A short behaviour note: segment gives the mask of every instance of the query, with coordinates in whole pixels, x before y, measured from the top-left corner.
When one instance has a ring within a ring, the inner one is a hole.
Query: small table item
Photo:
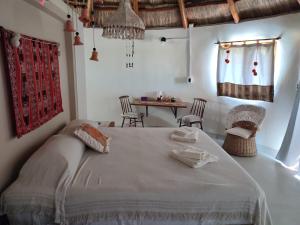
[[[148,108],[149,106],[158,107],[169,107],[172,111],[176,119],[177,117],[177,109],[180,108],[187,108],[187,104],[186,103],[179,100],[178,100],[175,102],[156,101],[142,101],[137,99],[132,102],[131,101],[131,105],[140,106],[145,106],[146,108],[146,116],[148,116]]]

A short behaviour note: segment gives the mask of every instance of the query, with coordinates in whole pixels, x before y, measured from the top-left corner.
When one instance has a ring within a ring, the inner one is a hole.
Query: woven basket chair
[[[226,125],[226,129],[228,129],[236,127],[240,127],[251,131],[252,133],[250,137],[246,139],[239,136],[227,133],[223,146],[224,150],[228,152],[229,154],[238,156],[242,156],[246,157],[255,156],[257,151],[256,144],[256,138],[255,140],[256,133],[260,126],[265,116],[265,109],[262,107],[251,105],[240,105],[233,108],[229,113],[227,119]]]

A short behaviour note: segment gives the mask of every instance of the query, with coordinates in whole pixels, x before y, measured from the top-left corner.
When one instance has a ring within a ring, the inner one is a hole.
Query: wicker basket
[[[225,151],[232,155],[240,156],[244,157],[248,157],[255,156],[257,151],[256,146],[255,136],[247,139],[245,139],[235,135],[227,134],[227,135],[224,142],[223,147]]]

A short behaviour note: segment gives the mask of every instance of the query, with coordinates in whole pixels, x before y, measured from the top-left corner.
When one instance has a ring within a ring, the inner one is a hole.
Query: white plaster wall
[[[73,79],[72,71],[71,36],[64,32],[64,23],[66,12],[62,11],[58,11],[57,5],[47,1],[44,8],[40,7],[37,0],[24,1],[16,0],[0,0],[0,25],[7,29],[29,35],[35,37],[60,43],[60,54],[59,58],[60,70],[60,82],[61,86],[63,107],[64,111],[40,127],[20,138],[16,138],[14,126],[14,118],[12,109],[12,105],[10,101],[10,92],[2,52],[2,48],[0,45],[0,192],[2,192],[6,186],[14,180],[23,164],[34,151],[49,137],[55,133],[75,117],[75,110],[74,106],[75,100],[71,83]],[[63,18],[59,18],[59,14],[63,14]],[[57,11],[53,12],[54,8]]]
[[[76,101],[76,119],[87,119],[87,108],[86,75],[87,70],[86,72],[85,58],[84,60],[85,54],[85,49],[84,45],[76,45],[78,46],[73,46],[72,50],[74,61],[73,59],[74,75],[74,89]],[[85,44],[84,28],[82,22],[79,21],[79,16],[74,13],[73,14],[73,18],[72,16],[74,26],[76,27],[76,19],[77,21],[77,29],[76,29],[79,33],[80,39],[83,44]],[[75,33],[72,34],[73,38],[72,42],[73,44],[74,40]]]
[[[100,55],[99,63],[88,60],[92,49],[92,29],[85,29],[85,53],[87,97],[87,115],[89,119],[98,120],[115,120],[117,124],[121,122],[120,114],[121,110],[118,97],[125,94],[132,96],[142,96],[160,90],[172,95],[179,97],[186,101],[192,102],[193,97],[207,98],[208,102],[204,117],[204,129],[212,133],[223,134],[225,117],[229,109],[238,104],[247,103],[261,105],[267,108],[267,115],[262,128],[258,135],[258,143],[276,149],[280,147],[287,125],[295,93],[296,83],[298,79],[299,69],[300,32],[299,27],[300,13],[236,24],[230,24],[193,28],[191,35],[191,71],[195,82],[191,85],[185,83],[185,78],[187,74],[187,40],[170,40],[163,46],[158,39],[163,36],[168,37],[184,37],[188,35],[184,29],[150,30],[146,32],[146,41],[136,41],[136,57],[134,69],[130,70],[125,68],[125,41],[105,39],[101,37],[102,30],[96,29],[96,46]],[[216,96],[216,78],[218,45],[213,44],[219,40],[224,41],[276,37],[281,35],[282,39],[278,42],[275,73],[275,103],[270,103],[255,101],[248,101]],[[149,108],[150,115],[145,122],[150,126],[177,126],[176,121],[168,109]]]

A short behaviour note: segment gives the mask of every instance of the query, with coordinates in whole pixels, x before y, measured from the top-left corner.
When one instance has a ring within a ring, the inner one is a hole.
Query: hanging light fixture
[[[74,41],[73,45],[75,46],[79,45],[83,45],[83,44],[80,39],[79,32],[76,32],[74,39]]]
[[[67,19],[65,23],[65,31],[68,32],[75,32],[72,20],[71,21],[71,16],[69,12],[69,1],[67,1],[67,5],[68,9]]]
[[[87,0],[87,3],[84,8],[82,8],[81,12],[81,16],[79,18],[80,21],[85,25],[89,23],[91,21],[90,16],[90,8],[91,4],[94,4],[91,1],[93,0]]]
[[[132,10],[130,0],[121,0],[118,8],[116,12],[104,22],[103,27],[103,32],[102,36],[107,38],[124,39],[130,39],[128,40],[137,39],[144,39],[145,26],[143,22],[139,16]]]
[[[83,43],[81,42],[78,30],[77,14],[78,13],[75,13],[76,14],[75,17],[76,30],[77,30],[75,34],[74,40],[74,44],[73,44],[74,46],[83,45]],[[76,4],[74,8],[75,8],[76,11]],[[73,11],[72,10],[72,14],[74,14]],[[76,2],[77,4],[77,1]]]
[[[93,49],[92,54],[90,58],[90,60],[95,61],[99,61],[98,58],[98,53],[95,46],[95,32],[94,34],[95,30],[95,25],[94,18],[93,14],[94,16],[94,11],[92,11],[92,20],[91,24],[93,29]]]
[[[83,7],[85,8],[82,8],[81,13],[81,17],[80,15],[79,20],[85,24],[90,22],[89,15],[89,13],[87,7]]]

